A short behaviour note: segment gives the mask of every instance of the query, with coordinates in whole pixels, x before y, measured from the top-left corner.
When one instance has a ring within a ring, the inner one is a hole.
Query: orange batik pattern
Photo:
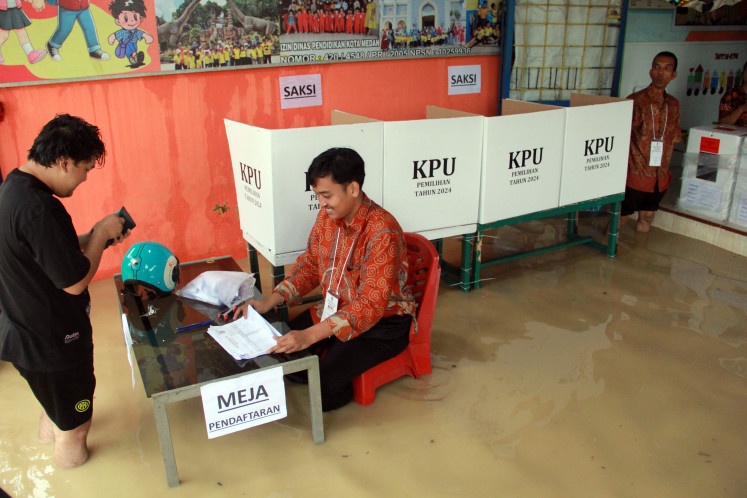
[[[395,218],[365,195],[364,199],[351,224],[347,226],[343,220],[331,220],[325,211],[321,210],[309,236],[306,251],[299,257],[285,280],[276,287],[275,291],[282,295],[288,305],[301,304],[302,297],[321,285],[324,295],[331,290],[338,294],[338,311],[326,319],[338,340],[347,341],[368,330],[384,317],[396,315],[415,315],[415,302],[410,288],[407,284],[408,268],[407,252],[402,230]],[[313,304],[311,311],[312,318],[316,324],[321,320],[323,305],[322,301]]]

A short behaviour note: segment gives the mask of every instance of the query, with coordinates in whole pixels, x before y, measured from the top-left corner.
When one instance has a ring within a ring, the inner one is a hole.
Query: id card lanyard
[[[357,237],[353,242],[353,243],[343,265],[340,269],[340,277],[334,291],[330,289],[326,294],[324,304],[321,320],[323,321],[336,312],[338,308],[339,294],[339,287],[343,277],[345,267],[346,268],[355,245],[357,241]],[[338,245],[340,233],[340,228],[338,228],[336,239],[334,258],[333,256],[332,274],[329,279],[333,280]]]
[[[651,142],[649,166],[660,167],[662,163],[663,149],[663,140],[666,129],[668,118],[668,105],[665,106],[665,118],[664,125],[660,138],[657,139],[655,131],[655,124],[653,106],[650,104],[652,119],[652,131],[653,137]]]

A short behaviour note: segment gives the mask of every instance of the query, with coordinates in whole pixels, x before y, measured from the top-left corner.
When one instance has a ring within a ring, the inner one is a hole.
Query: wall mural
[[[0,0],[0,85],[119,75],[158,73],[166,71],[227,70],[242,67],[307,63],[494,54],[499,52],[502,3],[494,0],[329,0]]]

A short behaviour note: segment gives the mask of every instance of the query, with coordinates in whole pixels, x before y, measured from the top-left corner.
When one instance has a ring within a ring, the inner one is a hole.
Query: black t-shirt
[[[45,184],[33,176],[16,169],[9,173],[0,188],[0,311],[0,359],[12,362],[28,370],[41,371],[57,371],[81,365],[92,364],[93,353],[92,332],[89,316],[90,308],[90,297],[87,290],[79,295],[73,295],[61,290],[82,281],[90,267],[90,262],[82,253],[72,220],[62,204]]]

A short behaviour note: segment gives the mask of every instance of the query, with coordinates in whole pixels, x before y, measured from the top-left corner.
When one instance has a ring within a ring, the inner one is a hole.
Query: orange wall
[[[5,106],[5,119],[0,125],[0,166],[3,176],[26,160],[27,151],[41,127],[57,113],[65,112],[82,117],[100,127],[108,151],[105,168],[93,171],[70,199],[63,200],[79,232],[86,232],[100,217],[125,205],[138,225],[126,243],[106,250],[96,278],[108,277],[118,272],[125,249],[138,240],[156,240],[170,247],[182,262],[227,254],[239,258],[247,255],[239,226],[229,152],[223,122],[224,118],[268,128],[287,128],[329,125],[331,110],[335,109],[383,120],[425,119],[425,106],[434,105],[494,116],[498,106],[499,56],[470,57],[348,63],[199,73],[6,88],[0,88],[0,100]],[[321,73],[324,106],[281,110],[278,77]],[[482,90],[480,94],[447,96],[448,66],[481,64]],[[213,208],[226,203],[230,209],[222,215]]]

